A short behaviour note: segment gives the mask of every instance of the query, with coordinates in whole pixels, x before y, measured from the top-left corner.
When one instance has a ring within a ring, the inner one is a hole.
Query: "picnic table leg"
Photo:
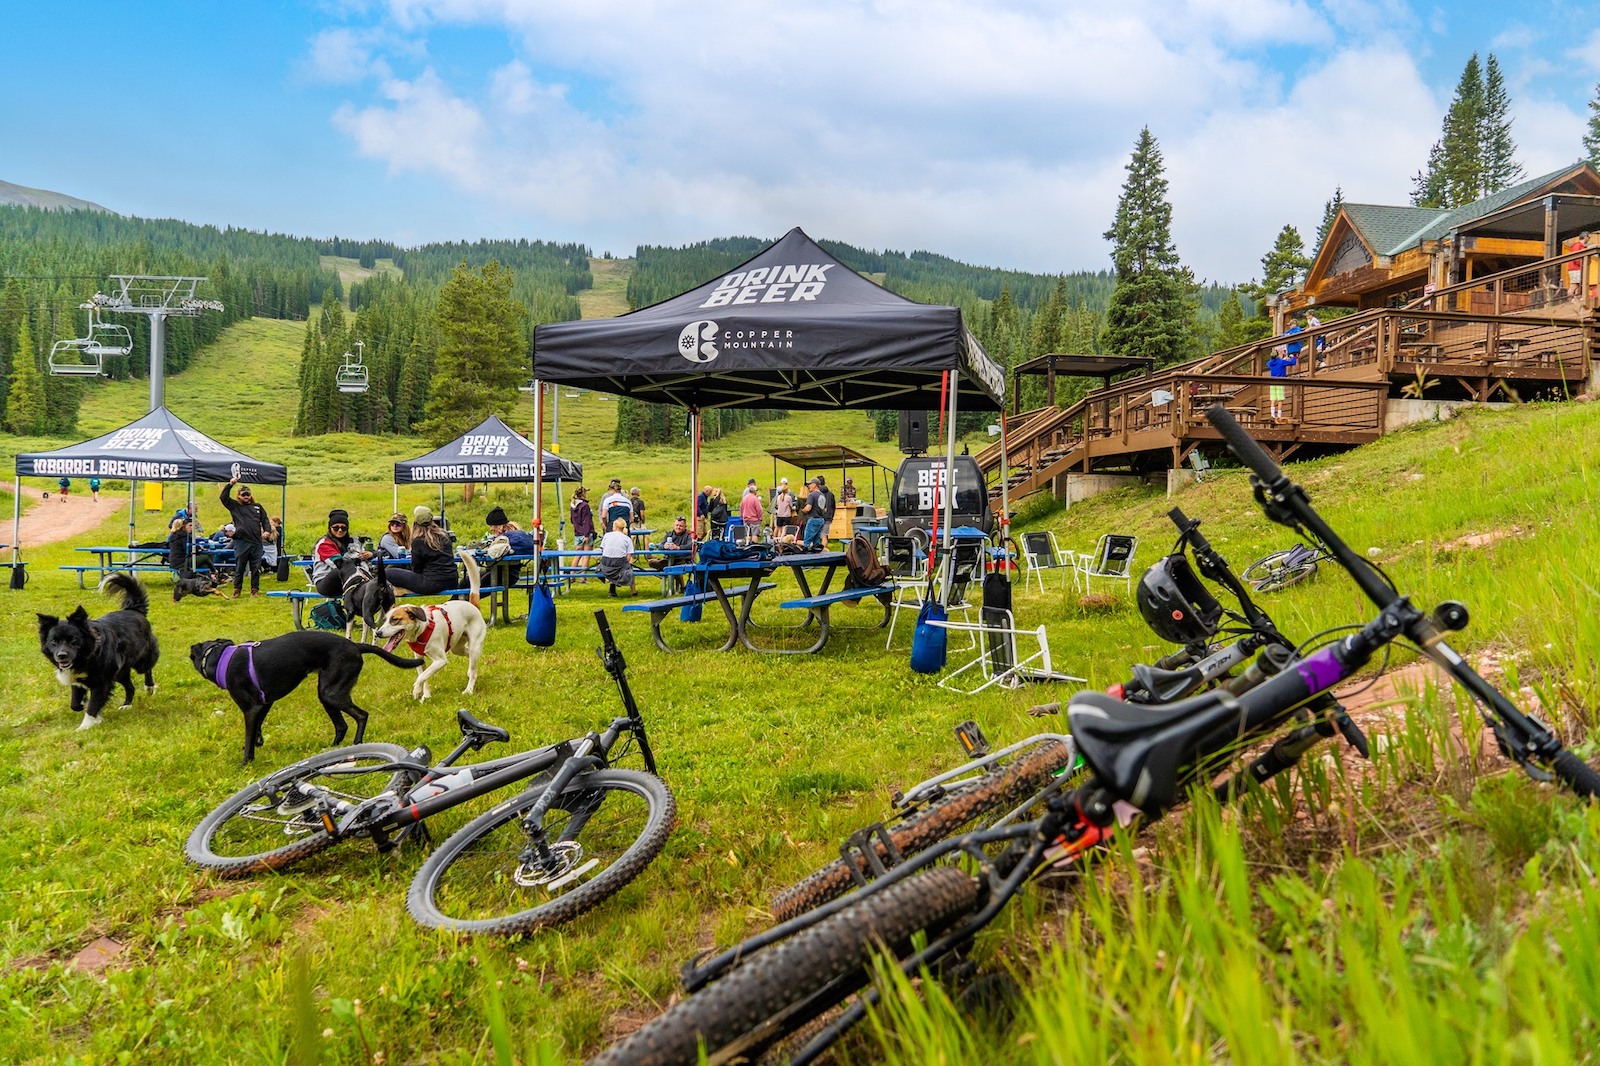
[[[748,646],[748,640],[744,636],[739,614],[735,612],[721,583],[720,576],[714,573],[707,575],[711,589],[723,611],[730,628],[728,637],[724,645],[718,650],[726,652],[732,650],[742,639]],[[753,587],[759,584],[759,579],[751,583]],[[745,595],[749,597],[749,588]]]
[[[829,613],[829,605],[821,605],[810,610],[809,614],[816,617],[818,621],[817,638],[811,646],[804,648],[772,648],[759,646],[750,641],[747,634],[741,632],[741,637],[745,646],[753,651],[766,654],[780,654],[789,655],[812,654],[821,650],[827,642],[830,634]],[[794,628],[805,628],[801,626]]]
[[[296,630],[304,630],[303,610],[304,602],[305,601],[291,597],[290,600],[293,616],[294,625]]]
[[[661,623],[666,614],[674,608],[669,608],[664,610],[652,610],[650,613],[653,639],[656,645],[661,651],[670,653],[674,650],[665,643],[660,629]]]

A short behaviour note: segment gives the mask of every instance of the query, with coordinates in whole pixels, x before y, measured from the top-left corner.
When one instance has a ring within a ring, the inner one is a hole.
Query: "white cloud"
[[[333,121],[362,154],[398,172],[435,176],[519,235],[583,240],[613,250],[732,234],[776,236],[797,223],[813,234],[872,247],[933,250],[978,263],[1043,271],[1105,268],[1109,252],[1103,240],[1138,129],[1148,123],[1166,156],[1179,252],[1201,277],[1238,281],[1259,272],[1258,260],[1284,222],[1294,222],[1309,242],[1335,184],[1352,200],[1402,203],[1437,129],[1439,109],[1406,50],[1385,38],[1399,22],[1395,0],[1125,0],[1121,3],[869,0],[788,5],[640,4],[618,0],[391,0],[380,32],[415,49],[435,37],[434,65],[408,76],[383,75],[377,95],[341,105]],[[518,58],[493,70],[467,76],[439,61],[453,32],[504,31]],[[335,38],[319,36],[313,55],[355,58],[364,39]],[[415,59],[391,49],[383,53],[397,70]]]

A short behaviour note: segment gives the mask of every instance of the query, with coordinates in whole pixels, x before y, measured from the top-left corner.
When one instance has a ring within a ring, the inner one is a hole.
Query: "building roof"
[[[1452,213],[1449,209],[1348,203],[1341,205],[1345,214],[1362,238],[1377,256],[1391,256],[1412,246],[1411,236],[1437,223],[1439,219]]]

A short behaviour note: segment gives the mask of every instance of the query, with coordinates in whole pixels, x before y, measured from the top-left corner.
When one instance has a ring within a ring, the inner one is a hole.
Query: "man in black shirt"
[[[246,485],[239,486],[237,499],[233,495],[233,488],[239,479],[235,476],[224,486],[219,499],[229,512],[234,526],[233,545],[235,552],[234,595],[241,593],[245,571],[250,570],[251,596],[259,596],[259,585],[264,543],[273,539],[272,527],[266,509],[254,499],[250,487]]]

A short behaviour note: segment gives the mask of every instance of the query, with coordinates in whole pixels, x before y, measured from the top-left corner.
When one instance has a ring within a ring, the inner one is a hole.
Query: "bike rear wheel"
[[[1274,592],[1306,580],[1317,572],[1317,564],[1314,558],[1306,557],[1291,563],[1291,556],[1296,554],[1294,548],[1270,554],[1248,566],[1240,577],[1257,592]]]
[[[676,817],[675,800],[660,778],[633,770],[605,770],[579,776],[554,802],[542,823],[554,857],[548,870],[521,860],[529,840],[520,822],[544,791],[530,790],[494,806],[446,839],[420,868],[407,894],[407,912],[423,926],[477,934],[514,935],[570,920],[614,894],[636,877],[664,847]]]
[[[903,856],[918,852],[957,832],[984,814],[1011,808],[1048,784],[1054,774],[1068,766],[1073,756],[1063,743],[1049,742],[978,779],[975,783],[921,809],[899,824],[889,827],[889,837]],[[770,906],[775,922],[782,923],[844,894],[857,883],[850,866],[842,857],[775,895]],[[880,841],[873,842],[879,858],[887,861],[887,852]],[[854,860],[855,869],[863,872],[868,868],[863,856]]]
[[[184,846],[188,860],[228,878],[279,869],[332,846],[339,838],[327,832],[314,807],[293,811],[295,786],[300,785],[335,802],[359,804],[394,786],[397,775],[382,773],[333,773],[329,771],[367,766],[375,768],[407,757],[408,751],[394,744],[369,743],[328,750],[285,768],[246,787],[217,806],[193,830]]]
[[[710,1064],[739,1061],[804,1026],[813,1016],[806,1003],[834,982],[853,978],[854,989],[867,983],[865,968],[873,951],[885,947],[900,957],[914,933],[925,929],[933,937],[973,910],[979,891],[974,879],[955,867],[935,867],[873,894],[786,940],[754,954],[721,979],[689,997],[590,1062],[589,1066],[689,1066],[697,1062],[702,1041]]]

